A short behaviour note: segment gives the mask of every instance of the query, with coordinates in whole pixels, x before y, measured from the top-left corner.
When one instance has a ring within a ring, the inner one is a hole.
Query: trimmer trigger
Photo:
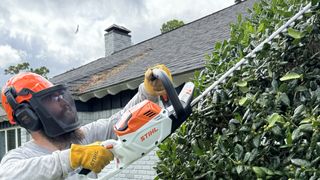
[[[104,147],[107,149],[113,149],[113,144],[109,144]]]

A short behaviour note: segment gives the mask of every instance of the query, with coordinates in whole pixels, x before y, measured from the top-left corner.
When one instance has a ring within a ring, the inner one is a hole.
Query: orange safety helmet
[[[47,89],[53,86],[53,84],[43,77],[37,74],[30,72],[25,72],[14,76],[8,80],[2,89],[1,96],[2,100],[2,104],[7,115],[9,120],[10,124],[15,124],[17,123],[13,116],[13,110],[9,103],[8,104],[7,98],[5,94],[5,91],[9,88],[13,88],[17,94],[23,89],[28,89],[36,93],[45,89]],[[20,96],[18,95],[15,99],[18,104],[19,104],[26,101],[29,102],[32,97],[32,94],[26,94],[28,95]]]

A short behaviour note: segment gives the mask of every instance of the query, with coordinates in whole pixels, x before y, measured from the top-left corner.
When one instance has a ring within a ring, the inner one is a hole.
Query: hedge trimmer
[[[154,79],[160,79],[165,88],[168,96],[168,101],[163,101],[164,107],[161,107],[157,104],[149,100],[145,100],[134,106],[125,112],[120,119],[114,126],[114,131],[118,138],[117,140],[109,139],[101,143],[114,154],[116,167],[113,171],[109,172],[103,177],[99,179],[107,179],[112,177],[131,164],[142,157],[147,154],[173,133],[189,116],[192,111],[190,104],[192,99],[194,88],[194,84],[191,82],[187,82],[182,89],[178,96],[171,81],[168,77],[165,72],[159,69],[153,69],[153,75]],[[91,171],[82,168],[80,174],[86,174]]]
[[[164,108],[148,100],[146,100],[136,105],[124,113],[121,119],[114,125],[114,131],[118,138],[117,140],[110,139],[101,143],[115,155],[115,169],[98,179],[109,179],[117,174],[134,162],[138,160],[155,148],[175,131],[190,115],[192,111],[192,107],[199,103],[199,101],[209,94],[217,85],[221,83],[243,64],[247,62],[249,57],[254,57],[255,54],[263,48],[264,44],[269,42],[283,31],[311,7],[311,3],[310,3],[291,18],[283,25],[262,42],[211,85],[199,96],[191,102],[193,96],[194,86],[193,82],[187,82],[178,96],[170,80],[162,70],[156,69],[153,70],[153,74],[154,78],[161,80],[166,90],[170,104],[164,102]],[[89,170],[83,170],[79,174],[86,174],[90,172]]]

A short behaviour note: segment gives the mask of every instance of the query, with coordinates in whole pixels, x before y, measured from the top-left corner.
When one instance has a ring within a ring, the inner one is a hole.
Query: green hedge
[[[157,154],[160,160],[155,168],[158,174],[157,179],[254,179],[258,178],[267,179],[316,179],[320,178],[320,57],[320,13],[318,1],[313,1],[312,9],[306,13],[300,18],[286,31],[277,36],[270,44],[266,44],[262,50],[238,70],[197,106],[192,115],[182,127],[162,144]],[[254,5],[246,18],[239,16],[237,23],[231,25],[231,38],[227,41],[216,43],[213,52],[207,56],[206,66],[204,70],[195,74],[194,82],[197,89],[197,95],[201,92],[249,52],[308,3],[304,0],[264,0]]]

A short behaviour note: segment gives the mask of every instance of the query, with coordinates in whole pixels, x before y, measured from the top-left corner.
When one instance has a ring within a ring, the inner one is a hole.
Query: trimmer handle
[[[162,83],[167,93],[169,100],[170,100],[176,114],[177,118],[187,116],[187,114],[180,101],[177,93],[171,81],[167,75],[163,70],[159,69],[153,69],[152,71],[153,75],[152,79],[159,79]]]
[[[108,139],[110,140],[107,140],[101,143],[101,146],[105,147],[110,151],[111,151],[114,156],[115,160],[116,166],[118,166],[118,162],[119,163],[117,159],[119,155],[115,152],[114,148],[117,148],[118,144],[118,142],[117,141],[113,139]],[[91,171],[91,170],[83,168],[82,168],[79,173],[80,174],[84,175],[88,175]],[[111,175],[116,172],[110,171],[112,172],[107,173],[107,174],[109,178],[113,176]],[[109,145],[112,145],[112,148],[108,148]]]
[[[80,169],[82,170],[78,173],[81,174],[86,175],[90,173],[91,171],[91,170],[83,168],[84,169]]]

